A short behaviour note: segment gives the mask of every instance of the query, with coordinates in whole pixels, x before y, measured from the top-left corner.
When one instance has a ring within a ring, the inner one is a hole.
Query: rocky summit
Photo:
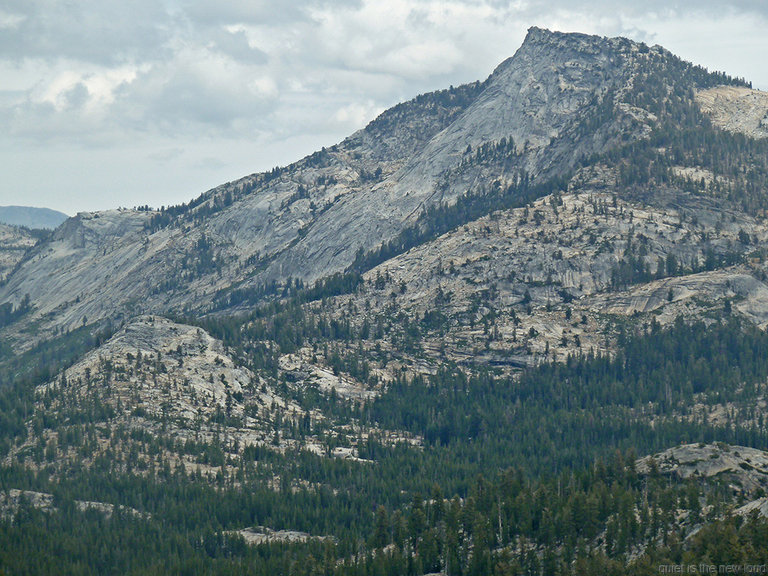
[[[768,97],[745,81],[686,62],[662,48],[637,42],[531,28],[522,46],[485,80],[418,96],[387,111],[347,139],[290,165],[223,184],[180,206],[80,213],[50,232],[0,225],[0,542],[0,571],[25,573],[32,548],[63,552],[74,572],[104,558],[100,573],[407,574],[658,574],[658,565],[759,565],[767,549],[768,344]],[[42,558],[37,574],[55,569]]]

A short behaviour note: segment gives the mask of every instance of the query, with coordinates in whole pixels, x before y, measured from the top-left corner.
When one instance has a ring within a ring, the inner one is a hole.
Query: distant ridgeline
[[[19,206],[0,206],[0,223],[16,226],[21,226],[32,229],[55,229],[69,217],[65,214],[48,208],[42,208]]]

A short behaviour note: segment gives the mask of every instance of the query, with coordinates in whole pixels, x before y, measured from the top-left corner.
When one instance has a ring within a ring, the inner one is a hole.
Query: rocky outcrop
[[[327,540],[333,540],[333,537],[313,536],[304,532],[289,530],[273,530],[267,527],[260,526],[258,527],[244,529],[233,532],[243,538],[248,545],[259,545],[267,543],[282,542],[294,543],[299,542],[306,542],[312,540],[320,541]]]
[[[313,426],[327,417],[321,411],[302,408],[294,399],[315,390],[353,402],[368,401],[375,395],[347,377],[334,376],[330,369],[295,355],[280,359],[281,379],[257,374],[244,366],[224,345],[201,328],[177,323],[159,316],[144,316],[133,319],[104,343],[50,381],[36,388],[34,413],[28,419],[29,437],[15,445],[4,462],[18,461],[32,467],[47,466],[49,471],[65,471],[73,464],[89,466],[104,456],[124,470],[171,462],[191,472],[215,476],[217,468],[229,466],[228,454],[237,457],[260,450],[276,451],[307,450],[320,455],[357,458],[357,442],[366,440],[371,433],[385,443],[420,443],[412,434],[364,427],[347,422],[317,435],[311,433]],[[83,439],[81,426],[84,422],[98,431],[96,437]],[[354,438],[348,445],[328,447],[337,435]]]
[[[637,471],[642,474],[662,474],[673,475],[680,479],[694,479],[703,482],[717,480],[724,483],[734,491],[746,498],[760,497],[737,509],[736,514],[746,515],[755,511],[767,517],[766,499],[762,496],[768,486],[768,453],[753,448],[718,443],[714,444],[685,444],[671,448],[661,453],[641,458],[636,463]]]
[[[715,126],[732,132],[741,133],[754,138],[768,138],[768,93],[744,87],[726,86],[721,86],[704,90],[697,91],[696,99],[704,113],[708,115]]]
[[[249,446],[264,445],[272,440],[272,423],[277,419],[288,421],[304,414],[299,407],[276,392],[273,387],[234,360],[221,343],[200,328],[176,323],[158,316],[144,316],[133,320],[106,342],[49,382],[37,388],[35,414],[30,420],[46,421],[50,425],[34,436],[38,440],[17,445],[8,457],[34,464],[43,454],[34,455],[36,445],[46,446],[44,462],[51,463],[56,470],[65,469],[74,461],[90,465],[117,444],[121,452],[110,454],[112,459],[127,466],[144,465],[158,456],[175,461],[193,471],[211,471],[210,461],[192,457],[181,448],[191,441],[195,446],[222,445],[237,453]],[[82,421],[97,425],[102,436],[90,447],[90,458],[83,459],[83,451],[75,449],[82,441],[77,432]],[[163,441],[164,449],[147,450],[147,438]]]
[[[246,395],[252,396],[260,380],[246,369],[239,367],[227,353],[221,343],[199,328],[175,323],[160,317],[147,316],[135,319],[104,344],[68,369],[57,380],[38,389],[38,396],[55,396],[65,391],[76,396],[87,396],[90,390],[102,390],[108,394],[110,405],[121,404],[123,414],[137,411],[156,421],[163,418],[184,421],[213,415],[218,410],[226,410],[229,415],[243,416],[243,402]],[[284,402],[272,395],[266,395],[259,400],[263,403]]]
[[[768,453],[749,447],[729,445],[719,442],[712,444],[683,444],[653,455],[646,456],[637,460],[634,465],[638,473],[644,476],[664,475],[697,483],[700,490],[717,485],[728,490],[737,496],[738,505],[733,507],[730,512],[735,515],[745,517],[756,515],[768,518],[768,499],[764,496],[768,483]],[[693,527],[692,534],[701,528],[701,523]]]
[[[26,490],[10,489],[8,490],[0,491],[0,518],[5,519],[13,518],[19,511],[25,507],[33,508],[48,513],[55,513],[59,511],[55,503],[54,494]],[[113,504],[101,502],[74,500],[74,506],[81,511],[93,510],[102,514],[107,518],[111,517],[115,509]],[[148,517],[149,515],[125,506],[119,506],[120,511],[137,517]]]
[[[437,366],[445,359],[470,363],[477,362],[514,368],[548,358],[565,359],[567,355],[593,351],[609,352],[615,346],[609,326],[618,318],[635,318],[669,324],[681,315],[691,318],[722,311],[726,304],[762,328],[768,324],[768,287],[765,283],[765,264],[761,257],[747,258],[753,249],[768,240],[768,228],[761,219],[724,215],[699,197],[677,197],[677,208],[653,206],[622,198],[607,173],[602,184],[578,174],[575,180],[587,183],[580,193],[544,197],[525,207],[496,213],[456,229],[385,262],[365,274],[365,283],[355,294],[339,297],[321,311],[360,325],[388,324],[399,314],[421,324],[421,354]],[[703,269],[709,260],[732,258],[741,264]],[[386,349],[398,336],[397,331],[380,342]],[[644,268],[644,278],[633,278],[628,270]]]
[[[0,290],[0,301],[18,302],[28,293],[34,306],[34,316],[57,327],[71,328],[87,323],[144,308],[152,289],[153,282],[160,282],[164,274],[163,266],[151,265],[144,227],[151,214],[142,212],[116,210],[98,213],[82,213],[64,223],[54,234],[50,241],[41,244],[27,254],[25,260]]]

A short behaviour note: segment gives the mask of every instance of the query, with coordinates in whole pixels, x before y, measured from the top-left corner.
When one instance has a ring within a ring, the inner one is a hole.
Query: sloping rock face
[[[87,396],[89,390],[102,388],[113,400],[109,402],[115,406],[120,403],[124,412],[138,411],[156,419],[165,418],[189,420],[202,416],[210,416],[218,410],[227,410],[230,415],[242,416],[244,393],[248,392],[252,395],[259,381],[251,372],[236,365],[221,343],[199,328],[175,323],[160,317],[147,316],[135,319],[101,347],[85,356],[80,362],[65,371],[60,379],[39,389],[38,394],[67,391],[81,397]],[[264,402],[274,400],[270,395]]]
[[[624,39],[609,39],[577,34],[560,34],[535,28],[530,30],[525,42],[515,55],[501,64],[485,83],[485,88],[465,113],[428,143],[423,152],[410,162],[399,184],[404,189],[429,188],[433,180],[458,164],[468,147],[473,148],[505,139],[514,143],[515,150],[523,154],[518,166],[530,175],[564,172],[583,156],[604,151],[610,144],[610,139],[623,129],[629,112],[622,107],[612,111],[612,120],[591,134],[579,134],[579,123],[599,104],[614,105],[606,96],[609,92],[625,89],[632,77],[635,59],[640,57],[638,46]],[[647,122],[653,120],[645,113]]]
[[[684,479],[693,476],[713,477],[725,473],[732,473],[740,477],[741,486],[755,488],[764,485],[768,482],[768,455],[763,451],[748,447],[719,444],[684,444],[670,449],[656,455],[639,459],[637,467],[639,472],[649,472],[654,465],[663,473],[673,473]]]
[[[685,444],[671,448],[658,454],[642,458],[637,461],[637,471],[643,474],[658,472],[664,474],[673,474],[682,479],[695,478],[711,479],[718,478],[727,482],[730,487],[746,496],[757,494],[763,494],[768,486],[768,453],[753,448],[716,443],[717,444]],[[742,509],[743,514],[753,510],[763,511],[765,499],[761,497]]]
[[[79,215],[61,227],[50,242],[38,248],[0,290],[0,301],[18,302],[29,292],[40,334],[122,314],[211,309],[219,296],[234,288],[248,294],[291,277],[310,282],[348,267],[360,251],[372,250],[414,223],[428,206],[453,202],[468,190],[481,191],[490,185],[505,187],[525,180],[535,182],[562,175],[587,158],[620,143],[647,136],[655,120],[654,114],[621,101],[621,95],[632,86],[641,63],[672,57],[660,48],[649,49],[626,40],[532,30],[515,56],[501,64],[486,81],[423,96],[391,110],[337,146],[315,154],[287,168],[225,184],[187,206],[165,213],[121,211]]]
[[[368,251],[396,235],[405,225],[413,223],[426,207],[442,202],[452,203],[460,195],[495,181],[507,185],[518,182],[523,174],[542,179],[567,172],[578,160],[609,148],[622,133],[634,138],[645,135],[653,118],[642,110],[634,112],[603,98],[610,92],[620,92],[632,78],[633,59],[645,57],[632,42],[579,35],[565,35],[532,28],[522,47],[513,57],[501,64],[483,84],[463,89],[455,98],[465,108],[449,116],[452,121],[439,131],[435,125],[419,138],[420,147],[398,147],[393,140],[384,153],[377,146],[374,152],[364,149],[371,144],[370,127],[355,135],[327,154],[337,183],[316,199],[311,191],[303,206],[298,202],[290,206],[301,219],[302,235],[290,237],[288,248],[277,255],[260,277],[278,279],[290,276],[311,280],[350,266],[358,250]],[[599,129],[591,132],[579,129],[603,104],[613,112]],[[220,234],[243,229],[222,215],[223,226],[215,224]],[[381,180],[360,186],[360,175],[374,173],[383,167]],[[494,147],[496,156],[488,160],[477,151],[484,146]],[[451,103],[451,94],[432,96],[435,107],[444,99]],[[328,207],[314,216],[306,207],[312,204]],[[380,166],[369,161],[380,157],[397,159]],[[265,209],[261,193],[252,199]],[[350,168],[337,169],[339,160]]]
[[[48,319],[59,326],[73,327],[89,321],[109,317],[120,311],[131,311],[131,302],[143,302],[150,289],[145,280],[149,271],[144,269],[151,255],[147,254],[144,229],[150,215],[146,213],[114,210],[95,214],[83,213],[70,219],[57,230],[50,241],[38,246],[28,254],[26,260],[1,289],[3,295],[0,300],[17,301],[28,293],[34,305],[36,317]]]
[[[768,498],[765,497],[752,501],[737,509],[735,513],[742,516],[749,516],[755,513],[763,517],[768,518]]]
[[[703,111],[708,115],[715,126],[732,132],[741,133],[754,138],[768,138],[768,93],[743,87],[729,86],[721,86],[697,91],[696,99]]]
[[[615,346],[610,325],[635,318],[667,325],[680,316],[699,318],[721,314],[726,302],[737,312],[761,327],[768,325],[768,287],[765,282],[766,264],[760,256],[741,264],[703,269],[708,261],[731,258],[740,261],[768,240],[768,228],[762,219],[720,212],[704,199],[677,197],[678,207],[656,207],[622,199],[617,188],[590,185],[578,193],[545,196],[525,207],[492,213],[390,259],[364,274],[364,282],[355,293],[338,297],[325,306],[316,305],[321,312],[357,325],[389,326],[379,344],[389,350],[400,336],[396,319],[401,316],[420,326],[420,360],[429,362],[434,369],[446,360],[517,367],[548,359],[566,360],[567,356],[591,351],[609,353]],[[646,270],[644,278],[633,280],[627,275],[630,268]],[[668,271],[670,261],[687,272]]]
[[[248,453],[252,459],[262,450],[281,452],[304,450],[329,457],[358,458],[358,445],[372,435],[390,444],[405,442],[418,445],[420,440],[412,434],[361,425],[354,419],[337,425],[318,409],[304,409],[295,399],[310,390],[337,396],[347,402],[360,403],[371,399],[374,395],[348,378],[334,377],[330,370],[294,356],[281,358],[280,364],[285,378],[279,380],[263,372],[258,374],[246,367],[221,342],[199,327],[181,324],[159,316],[148,315],[135,318],[105,342],[50,381],[36,388],[34,409],[27,421],[28,436],[15,444],[3,462],[19,462],[35,470],[44,467],[53,474],[65,474],[74,466],[96,467],[107,461],[122,471],[144,473],[152,466],[182,467],[185,471],[214,476],[223,470],[234,471],[236,459]],[[353,436],[346,446],[332,445],[336,436]],[[332,426],[331,433],[312,432],[320,424]],[[87,436],[82,433],[86,424],[94,431]],[[0,495],[0,516],[4,504]]]

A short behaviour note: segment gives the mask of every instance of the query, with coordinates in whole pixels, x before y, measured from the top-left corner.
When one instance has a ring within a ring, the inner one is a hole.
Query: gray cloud
[[[255,120],[269,112],[278,94],[276,86],[270,76],[257,66],[244,65],[219,51],[199,47],[179,52],[172,62],[156,64],[139,74],[133,82],[123,84],[115,94],[116,100],[115,109],[119,117],[128,121],[133,128],[140,130],[151,125],[157,130],[185,134],[193,138],[197,125],[205,125],[221,133],[235,129],[238,120]]]
[[[1,8],[4,13],[19,18],[17,25],[6,28],[0,36],[0,51],[5,58],[25,59],[32,58],[65,58],[110,65],[117,63],[160,56],[158,52],[174,27],[173,19],[163,7],[162,3],[151,0],[132,0],[128,2],[81,0],[74,2],[63,0],[6,0]]]
[[[245,31],[241,29],[239,30],[229,31],[222,29],[215,29],[212,37],[216,48],[224,54],[239,62],[246,64],[263,65],[267,63],[268,59],[267,54],[257,48],[250,45]]]
[[[223,3],[210,0],[196,1],[182,2],[182,10],[189,19],[197,24],[214,25],[229,25],[235,23],[249,23],[276,26],[307,20],[305,8],[309,3],[292,1],[283,2],[278,6],[269,0],[234,0]]]

